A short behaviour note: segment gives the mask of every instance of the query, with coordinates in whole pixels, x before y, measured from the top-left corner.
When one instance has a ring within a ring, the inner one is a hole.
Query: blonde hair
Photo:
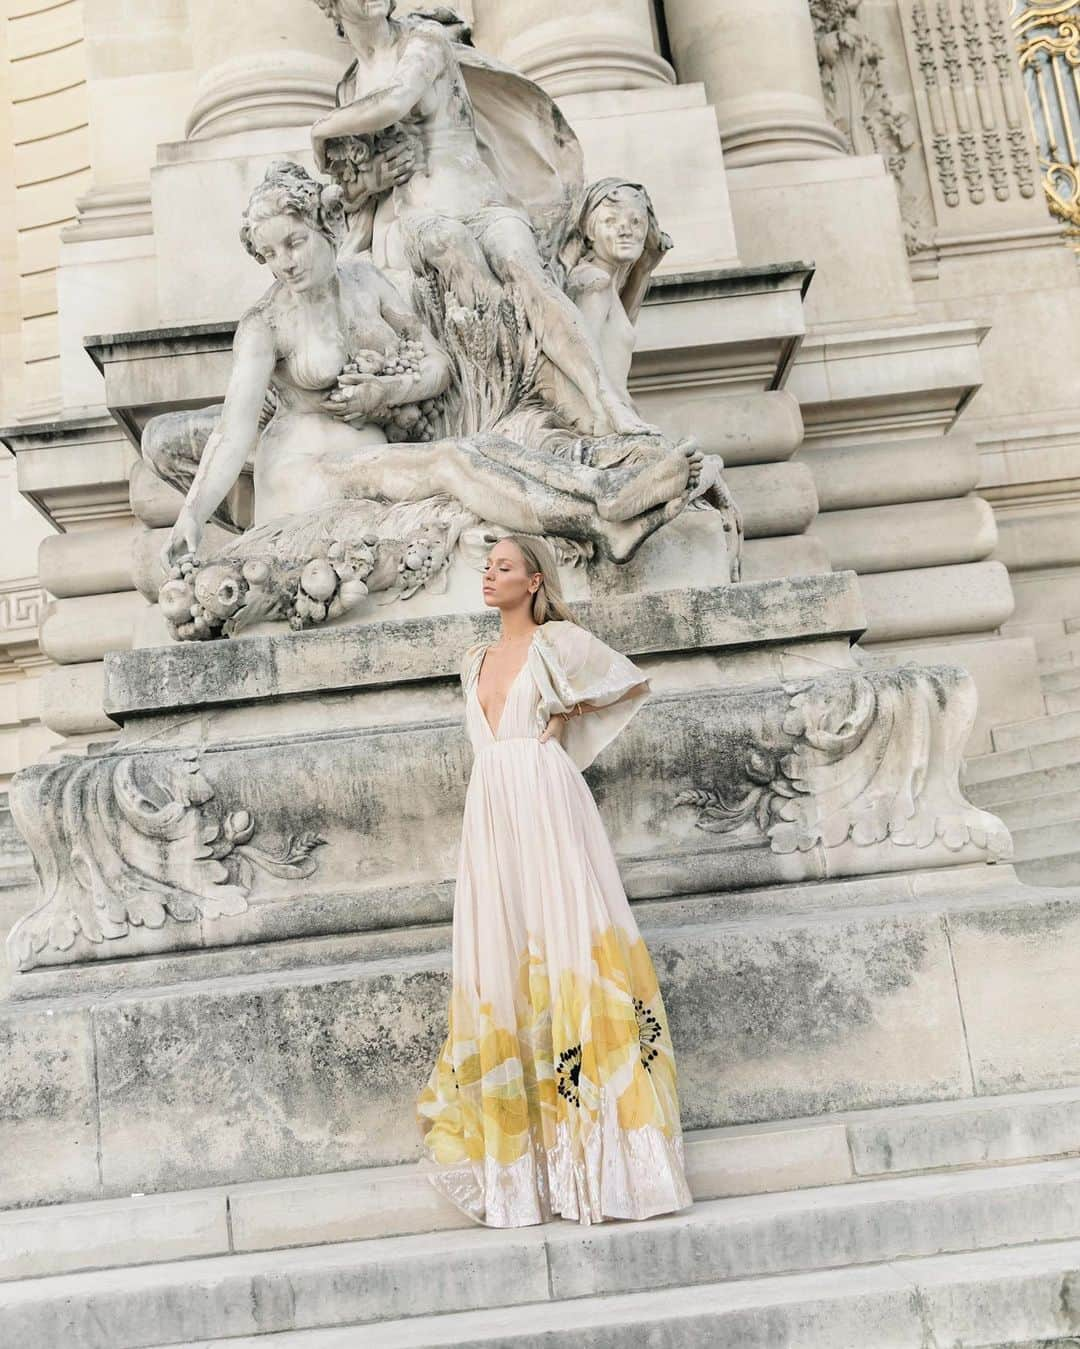
[[[541,580],[532,600],[532,617],[536,623],[541,624],[550,621],[568,621],[576,624],[577,620],[563,597],[555,552],[546,539],[538,536],[511,533],[502,537],[501,541],[508,541],[514,544],[522,554],[529,574],[541,573]]]

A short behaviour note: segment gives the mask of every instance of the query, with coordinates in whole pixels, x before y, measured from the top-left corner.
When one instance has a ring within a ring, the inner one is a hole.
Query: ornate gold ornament
[[[1066,224],[1068,234],[1080,249],[1080,2],[1063,3],[1059,0],[1014,0],[1011,23],[1018,42],[1032,133],[1037,146],[1044,188],[1051,212]]]

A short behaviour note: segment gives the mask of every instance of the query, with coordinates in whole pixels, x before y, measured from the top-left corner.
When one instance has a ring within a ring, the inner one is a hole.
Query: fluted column
[[[347,64],[348,54],[325,15],[309,0],[190,0],[194,68],[201,74],[187,128],[188,138],[199,139],[271,127],[310,125],[333,104],[335,87]]]
[[[821,87],[813,27],[808,0],[665,0],[665,14],[679,82],[703,82],[716,109],[727,163],[731,167],[776,161],[825,158],[846,153],[843,139],[827,117]]]
[[[658,52],[651,0],[601,0],[584,6],[564,0],[543,7],[546,12],[562,10],[554,17],[538,21],[538,8],[532,0],[476,0],[476,46],[493,54],[537,82],[553,97],[597,91],[634,89],[673,83],[674,71]]]

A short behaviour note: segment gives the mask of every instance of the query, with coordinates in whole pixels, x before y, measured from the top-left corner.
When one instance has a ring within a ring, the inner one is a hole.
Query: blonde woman
[[[648,695],[647,679],[633,663],[575,623],[561,596],[551,547],[537,537],[511,535],[498,540],[485,561],[484,602],[501,613],[500,638],[468,649],[461,664],[467,728],[475,756],[465,807],[453,925],[453,981],[447,1038],[417,1105],[425,1145],[422,1165],[435,1186],[476,1221],[494,1227],[530,1226],[559,1216],[587,1224],[611,1218],[640,1219],[689,1206],[671,1038],[653,966],[628,905],[609,840],[581,770],[624,728]]]

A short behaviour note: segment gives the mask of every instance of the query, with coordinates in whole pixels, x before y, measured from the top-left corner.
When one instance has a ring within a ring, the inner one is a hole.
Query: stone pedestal
[[[356,634],[327,631],[111,655],[105,707],[124,732],[109,750],[20,774],[11,803],[43,881],[37,909],[12,930],[13,1000],[0,1014],[19,1110],[1,1126],[0,1205],[24,1202],[32,1160],[45,1145],[66,1160],[51,1172],[49,1199],[202,1185],[404,1160],[415,1154],[407,1114],[443,1022],[453,875],[468,761],[455,670],[458,652],[495,628],[490,614],[387,621]],[[919,911],[920,873],[937,870],[939,892],[982,894],[984,863],[1007,854],[1008,835],[994,817],[964,802],[957,785],[961,750],[975,713],[972,682],[956,668],[861,670],[849,650],[864,621],[854,576],[840,575],[610,598],[578,607],[583,622],[638,661],[654,683],[651,702],[588,773],[632,899],[656,901],[672,934],[651,936],[683,1051],[685,1121],[691,1127],[963,1093],[966,1073],[940,921]],[[758,905],[775,922],[785,904],[813,903],[814,883],[860,876],[863,914],[732,934],[727,920]],[[706,992],[750,968],[754,993],[782,1005],[797,986],[801,1010],[788,1005],[782,1033],[732,1057],[741,994]],[[815,1040],[813,1079],[780,1089],[793,1036]],[[837,1017],[806,1000],[806,967],[843,993]],[[902,1024],[921,1054],[880,1059]],[[889,1034],[870,1039],[863,1002],[888,1018]],[[888,897],[913,910],[879,915],[872,906]]]

